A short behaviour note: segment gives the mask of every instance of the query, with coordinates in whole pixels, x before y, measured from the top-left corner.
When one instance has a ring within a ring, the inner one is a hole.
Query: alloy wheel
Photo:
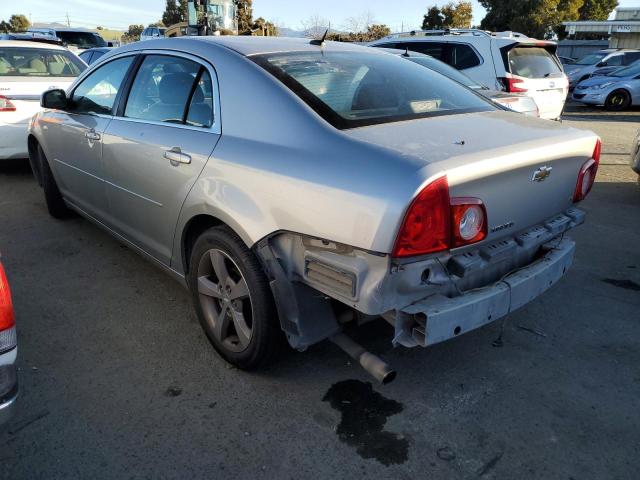
[[[198,266],[197,285],[201,307],[205,318],[220,345],[232,352],[242,352],[248,348],[253,334],[253,312],[251,298],[247,282],[238,266],[228,254],[219,249],[213,249],[206,252],[201,258]]]

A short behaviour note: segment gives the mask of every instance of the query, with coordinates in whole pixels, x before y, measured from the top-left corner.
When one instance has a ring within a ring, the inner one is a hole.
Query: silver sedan
[[[29,137],[31,160],[50,213],[59,219],[77,211],[156,263],[190,289],[200,322],[214,347],[228,361],[245,369],[257,368],[273,357],[284,333],[290,345],[300,351],[329,337],[383,382],[394,378],[390,367],[342,334],[343,325],[383,318],[395,326],[394,345],[427,347],[495,321],[534,299],[562,277],[572,263],[575,244],[565,233],[583,221],[585,215],[576,205],[590,192],[598,165],[601,142],[593,133],[503,111],[463,86],[421,66],[370,48],[310,40],[254,37],[176,38],[133,44],[111,52],[95,64],[66,91],[52,90],[43,95],[44,111],[32,119]]]

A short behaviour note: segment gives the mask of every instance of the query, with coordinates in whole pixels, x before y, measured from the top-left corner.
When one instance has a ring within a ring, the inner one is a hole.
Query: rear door
[[[220,125],[216,76],[212,66],[186,54],[147,53],[139,67],[126,98],[120,104],[117,115],[108,126],[104,138],[104,163],[107,192],[110,209],[109,226],[167,266],[171,258],[175,227],[183,202],[205,165],[220,137]]]
[[[568,80],[559,61],[555,55],[555,46],[543,44],[527,44],[515,43],[503,49],[503,56],[508,74],[515,82],[511,82],[511,91],[525,93],[535,99],[539,109],[540,117],[550,119],[558,119],[562,113],[568,91]]]

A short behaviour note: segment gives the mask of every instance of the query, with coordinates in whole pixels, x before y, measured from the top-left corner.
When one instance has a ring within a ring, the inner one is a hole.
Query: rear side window
[[[510,72],[514,75],[526,78],[546,78],[562,76],[563,70],[552,54],[543,48],[539,47],[515,47],[507,53]]]
[[[86,69],[85,65],[69,52],[64,50],[55,50],[43,48],[28,48],[11,47],[7,48],[0,48],[0,77],[7,76],[52,77],[73,77],[77,76]]]
[[[188,123],[193,126],[210,127],[213,122],[213,95],[211,78],[206,70],[200,64],[183,58],[161,55],[149,55],[143,61],[136,75],[131,88],[124,113],[125,117],[156,122],[182,124]]]
[[[126,57],[107,63],[88,75],[73,92],[71,100],[71,106],[70,110],[76,113],[103,114],[111,115],[117,95],[126,74],[133,60],[133,57]]]
[[[445,62],[459,70],[475,67],[481,64],[481,61],[473,48],[469,45],[463,44],[450,43],[447,50]]]
[[[635,62],[639,60],[640,60],[640,52],[630,52],[626,54],[625,54],[623,63],[625,64],[623,65],[630,65]]]

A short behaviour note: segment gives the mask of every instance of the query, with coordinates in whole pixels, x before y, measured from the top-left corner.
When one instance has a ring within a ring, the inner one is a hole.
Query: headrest
[[[158,86],[160,99],[163,104],[185,104],[188,99],[194,81],[194,77],[187,73],[171,73],[163,76]]]

